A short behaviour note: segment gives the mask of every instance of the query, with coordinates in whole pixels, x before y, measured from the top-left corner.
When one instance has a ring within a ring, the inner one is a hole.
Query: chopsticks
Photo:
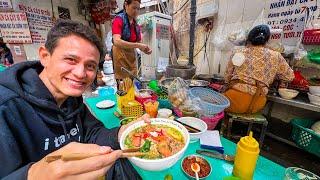
[[[178,122],[184,126],[190,133],[197,133],[202,131],[196,128],[186,124],[180,121],[176,120]]]
[[[80,160],[96,156],[101,155],[103,154],[95,153],[65,153],[67,154],[55,155],[47,156],[45,160],[49,163],[60,159],[64,161],[67,161]],[[123,154],[122,152],[121,158],[133,157],[146,155],[146,152],[139,152],[140,148],[130,148],[132,149],[128,149],[122,150]]]

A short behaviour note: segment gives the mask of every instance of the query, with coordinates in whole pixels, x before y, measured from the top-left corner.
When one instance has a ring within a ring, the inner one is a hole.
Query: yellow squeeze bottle
[[[240,140],[237,144],[237,146],[235,158],[233,170],[233,175],[240,178],[242,180],[252,180],[253,176],[260,150],[259,147],[259,143],[252,136],[253,133],[250,130],[249,136],[242,137]]]

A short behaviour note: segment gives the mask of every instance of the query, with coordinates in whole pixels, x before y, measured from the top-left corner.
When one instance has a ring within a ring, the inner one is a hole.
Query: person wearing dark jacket
[[[68,20],[59,20],[48,34],[46,44],[39,48],[39,54],[40,62],[25,62],[16,64],[0,73],[0,179],[74,179],[96,179],[107,174],[106,179],[141,179],[130,163],[125,159],[119,159],[121,153],[118,140],[125,127],[111,129],[107,129],[92,115],[84,104],[81,95],[95,78],[99,60],[102,50],[99,40],[90,28],[79,23]],[[60,159],[49,163],[45,160],[48,155],[59,155],[64,153],[95,153],[99,155],[81,160],[64,162]]]
[[[1,43],[0,41],[0,64],[10,64],[10,65],[14,63],[12,54],[10,50],[5,43]]]

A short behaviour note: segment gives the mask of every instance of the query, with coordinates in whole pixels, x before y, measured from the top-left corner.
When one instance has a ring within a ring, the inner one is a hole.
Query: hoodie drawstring
[[[58,118],[63,128],[65,137],[67,137],[68,140],[71,138],[68,136],[65,122],[60,114],[59,116],[58,114]]]
[[[79,135],[80,139],[79,137],[79,142],[81,142],[82,134],[84,137],[83,133],[83,129],[81,119],[80,114],[76,115],[78,116],[77,121],[78,126],[79,124],[79,129],[80,137]]]

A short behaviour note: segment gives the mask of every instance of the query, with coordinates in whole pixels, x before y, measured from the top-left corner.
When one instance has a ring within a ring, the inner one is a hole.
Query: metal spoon
[[[199,180],[199,175],[198,174],[200,171],[200,165],[197,163],[192,163],[191,165],[191,169],[195,172],[195,176],[196,180]]]

